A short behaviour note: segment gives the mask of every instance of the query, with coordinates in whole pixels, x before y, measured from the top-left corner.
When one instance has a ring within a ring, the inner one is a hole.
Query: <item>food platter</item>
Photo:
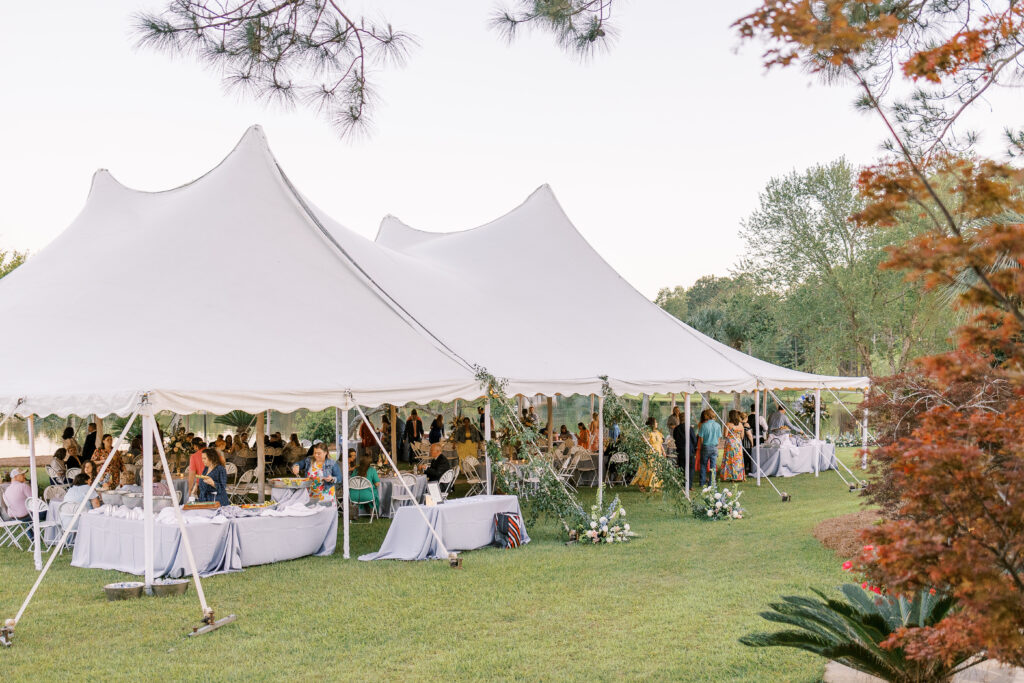
[[[270,480],[270,483],[273,488],[290,489],[305,489],[310,488],[313,484],[313,479],[309,478],[287,477],[289,478],[274,478]]]
[[[219,502],[214,501],[212,502],[198,502],[185,505],[181,508],[184,510],[204,510],[217,509],[221,506]]]
[[[238,505],[239,508],[244,509],[268,509],[276,506],[278,504],[274,501],[267,501],[263,503],[251,503]]]

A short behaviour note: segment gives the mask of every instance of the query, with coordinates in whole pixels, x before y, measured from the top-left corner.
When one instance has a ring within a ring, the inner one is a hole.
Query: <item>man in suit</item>
[[[685,444],[689,441],[689,460],[692,468],[695,461],[695,457],[697,446],[697,435],[692,426],[687,426],[683,420],[679,420],[673,429],[672,435],[677,448],[677,466],[681,469],[685,469],[686,465],[686,457]]]
[[[97,426],[95,422],[89,423],[87,428],[88,432],[84,442],[84,445],[82,451],[82,462],[89,460],[96,449],[97,430]]]

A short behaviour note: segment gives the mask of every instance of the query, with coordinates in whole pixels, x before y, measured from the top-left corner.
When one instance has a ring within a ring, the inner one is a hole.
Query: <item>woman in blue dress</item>
[[[204,468],[203,473],[197,477],[198,481],[198,498],[200,502],[218,502],[223,508],[231,504],[226,489],[227,475],[223,456],[216,448],[205,448],[202,453],[202,460]]]

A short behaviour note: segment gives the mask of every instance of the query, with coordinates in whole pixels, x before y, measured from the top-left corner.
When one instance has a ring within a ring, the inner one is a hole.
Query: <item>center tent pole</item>
[[[449,552],[439,534],[429,519],[410,488],[403,477],[398,476],[398,480],[412,500],[414,506],[420,514],[428,528],[431,532],[444,556],[448,556]],[[359,414],[363,422],[371,431],[377,444],[381,449],[383,454],[393,469],[398,472],[397,465],[377,434],[372,425],[359,405],[357,403],[355,407]]]
[[[755,407],[755,433],[754,448],[757,465],[757,470],[756,474],[757,486],[761,485],[760,481],[761,477],[760,459],[761,439],[761,428],[760,423],[761,415],[760,392],[759,387],[755,392],[754,409]]]
[[[256,441],[257,451],[257,480],[258,484],[257,499],[260,504],[265,503],[265,441],[264,437],[265,421],[265,413],[261,410],[256,417],[256,429],[257,437]]]
[[[486,477],[486,489],[487,495],[492,495],[492,484],[491,461],[489,448],[485,444],[491,441],[491,403],[489,397],[484,406],[485,413],[484,414],[485,419],[484,430],[485,449]]]
[[[684,393],[685,400],[684,407],[684,421],[686,426],[684,442],[685,464],[685,476],[687,497],[689,498],[690,494],[691,480],[691,455],[690,451],[691,441],[689,437],[691,426],[691,397],[690,393]]]
[[[603,412],[604,404],[604,393],[598,397],[598,413],[599,417],[598,440],[598,446],[599,450],[598,459],[598,502],[599,506],[603,506],[602,494],[604,485],[604,433],[605,429]]]
[[[34,434],[34,415],[29,415],[27,419],[27,426],[28,434],[30,479],[33,498],[39,498],[36,465],[36,458]],[[33,506],[32,514],[33,534],[33,547],[34,563],[36,571],[41,571],[42,567],[41,550],[41,544],[39,524],[39,511]]]
[[[862,447],[863,451],[862,456],[862,469],[866,470],[867,468],[868,431],[868,412],[866,404],[869,398],[869,388],[865,388],[864,393],[864,400],[865,406],[863,411],[862,430]]]
[[[341,411],[341,441],[345,450],[344,459],[343,481],[342,485],[343,491],[343,559],[349,559],[350,555],[350,498],[349,481],[351,473],[348,470],[348,455],[347,451],[349,436],[349,411],[347,407]]]
[[[553,447],[554,436],[553,429],[554,425],[553,412],[553,397],[548,395],[546,399],[547,415],[547,431],[548,429],[547,437],[549,452]]]
[[[154,580],[154,539],[155,533],[153,515],[153,431],[150,426],[153,410],[147,401],[141,412],[142,417],[143,457],[142,474],[144,526],[144,558],[145,588],[147,593],[151,593]]]

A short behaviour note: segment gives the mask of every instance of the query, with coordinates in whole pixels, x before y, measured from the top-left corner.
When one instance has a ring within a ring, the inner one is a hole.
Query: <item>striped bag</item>
[[[492,544],[503,548],[518,548],[522,543],[522,536],[523,522],[520,514],[503,512],[501,513],[496,513],[494,517],[494,534]]]

